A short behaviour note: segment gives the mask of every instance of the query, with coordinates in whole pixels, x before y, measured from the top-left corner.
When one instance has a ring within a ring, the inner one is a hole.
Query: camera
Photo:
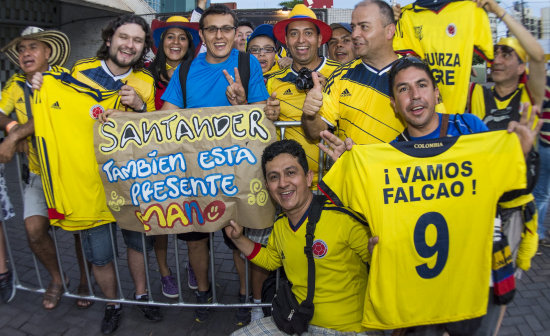
[[[312,77],[312,71],[305,67],[303,67],[298,71],[298,75],[295,81],[295,85],[297,89],[303,91],[311,89],[314,85]]]

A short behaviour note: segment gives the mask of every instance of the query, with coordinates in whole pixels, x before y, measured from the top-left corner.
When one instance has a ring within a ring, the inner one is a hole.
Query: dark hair
[[[516,56],[519,63],[519,64],[523,64],[524,63],[519,56],[515,50],[511,47],[506,45],[502,45],[496,44],[494,47],[494,53],[495,55],[500,48],[502,53],[509,54],[514,53]]]
[[[145,33],[144,47],[140,59],[131,67],[134,69],[140,69],[144,67],[145,56],[151,48],[153,44],[150,28],[146,21],[140,16],[132,14],[127,14],[118,17],[111,21],[102,31],[102,37],[103,43],[97,52],[97,57],[105,61],[109,56],[109,48],[106,43],[111,40],[116,30],[123,25],[133,23],[140,25]]]
[[[434,90],[436,86],[436,82],[432,73],[428,65],[424,62],[418,58],[414,57],[404,57],[399,59],[395,62],[390,70],[388,78],[389,78],[389,85],[390,97],[394,98],[394,94],[393,90],[395,79],[398,73],[410,67],[414,67],[418,69],[422,70],[427,74],[431,81],[434,88]]]
[[[289,154],[298,159],[298,162],[303,169],[305,174],[309,171],[307,159],[305,152],[303,148],[297,141],[290,139],[284,139],[273,143],[264,149],[262,156],[262,169],[264,178],[266,178],[266,163],[272,160],[279,155],[284,153]]]
[[[252,22],[251,22],[247,20],[239,20],[236,26],[237,26],[237,28],[242,26],[246,26],[254,30],[255,28]]]
[[[390,5],[386,2],[382,0],[365,0],[358,3],[355,7],[355,9],[362,6],[365,6],[372,3],[372,4],[376,4],[379,8],[380,13],[383,19],[384,26],[386,26],[390,24],[396,24],[393,12],[393,10]]]
[[[212,15],[231,15],[233,18],[233,26],[236,27],[238,22],[238,19],[234,11],[222,4],[212,4],[210,7],[205,10],[201,17],[199,21],[199,27],[201,30],[205,28],[204,25],[204,21],[207,16]]]
[[[167,60],[163,45],[166,33],[169,30],[166,30],[161,36],[159,47],[156,54],[154,59],[151,63],[148,68],[151,72],[155,81],[155,86],[159,89],[159,82],[163,84],[164,86],[168,85],[169,77],[167,73],[166,66]],[[189,43],[188,44],[189,46],[187,51],[180,63],[180,67],[185,66],[189,66],[194,57],[195,51],[194,43],[198,43],[197,41],[193,41],[191,33],[183,28]]]

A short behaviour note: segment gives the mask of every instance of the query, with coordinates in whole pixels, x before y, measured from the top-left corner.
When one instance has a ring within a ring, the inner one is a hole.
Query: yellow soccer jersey
[[[155,111],[155,88],[153,76],[147,69],[134,70],[130,69],[126,74],[116,76],[111,73],[104,61],[94,57],[80,60],[74,66],[71,71],[72,76],[77,80],[95,89],[111,91],[118,91],[124,85],[128,85],[134,88],[139,97],[147,104],[147,111]],[[127,109],[120,101],[115,108],[123,111]]]
[[[32,108],[35,112],[35,131],[41,168],[43,172],[42,179],[51,224],[70,231],[87,229],[114,221],[114,218],[108,209],[104,190],[95,156],[93,141],[94,137],[93,128],[99,112],[115,106],[120,99],[116,91],[100,91],[84,86],[67,73],[59,74],[44,74],[44,81],[41,88],[34,96]]]
[[[393,44],[395,52],[402,53],[414,52],[428,63],[437,82],[447,114],[464,113],[466,105],[467,94],[473,56],[474,51],[487,60],[493,59],[493,45],[491,31],[488,17],[485,11],[472,1],[458,1],[450,3],[439,11],[434,11],[412,4],[403,7],[402,16],[399,20]]]
[[[345,205],[365,215],[374,236],[379,236],[379,243],[374,247],[365,302],[363,325],[370,328],[385,329],[450,322],[477,317],[486,313],[493,241],[493,223],[498,200],[504,192],[526,188],[526,166],[518,137],[503,130],[462,136],[419,141],[357,146],[340,158],[319,184],[319,188],[338,205]]]
[[[15,111],[17,119],[19,123],[26,123],[28,119],[26,108],[24,90],[25,85],[27,85],[25,74],[14,74],[8,81],[2,91],[0,101],[0,112],[8,116]],[[29,166],[29,170],[33,173],[39,175],[40,173],[40,167],[38,162],[37,151],[32,141],[32,137],[27,137],[29,152],[28,156]],[[58,66],[54,66],[49,70],[55,72],[69,72],[66,69]],[[30,98],[32,102],[32,93]]]
[[[393,63],[380,70],[371,67],[363,63],[361,59],[357,59],[344,65],[336,70],[329,79],[325,87],[323,97],[323,104],[320,111],[320,116],[332,126],[337,129],[337,134],[342,140],[349,136],[356,144],[368,144],[389,142],[396,138],[404,129],[404,125],[391,106],[388,77],[391,67]]]
[[[279,71],[269,76],[266,84],[268,93],[271,95],[274,92],[278,93],[276,97],[280,100],[280,113],[279,120],[284,121],[301,121],[302,110],[306,95],[305,91],[298,91],[295,85],[295,81],[297,77],[297,72],[290,66]],[[312,187],[316,187],[318,176],[319,149],[317,146],[318,141],[312,141],[307,139],[303,130],[301,127],[291,127],[286,129],[285,138],[289,139],[293,139],[299,142],[305,150],[307,156],[309,168],[315,173]],[[323,57],[321,64],[315,71],[319,72],[324,76],[328,78],[331,74],[341,64]]]
[[[371,259],[367,248],[370,235],[369,227],[357,214],[345,208],[335,206],[327,202],[324,207],[319,221],[316,226],[313,246],[315,262],[315,290],[313,302],[315,307],[314,315],[311,324],[341,331],[362,331],[361,323],[365,290],[367,282],[367,269],[365,263]],[[256,264],[270,270],[283,266],[298,302],[302,302],[307,297],[307,258],[304,252],[307,217],[307,212],[299,223],[290,223],[285,214],[281,214],[276,221],[266,247],[257,244],[249,259]]]

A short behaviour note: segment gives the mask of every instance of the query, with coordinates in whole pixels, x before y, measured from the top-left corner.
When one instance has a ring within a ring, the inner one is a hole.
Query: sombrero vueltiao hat
[[[0,51],[5,53],[10,61],[19,67],[19,63],[17,47],[20,42],[24,40],[37,40],[45,43],[51,48],[51,54],[48,63],[51,66],[57,65],[62,66],[66,61],[70,53],[70,45],[68,37],[62,32],[55,30],[45,30],[39,27],[29,26],[24,29],[19,37],[14,39],[0,50]]]
[[[182,16],[172,16],[165,21],[154,19],[152,22],[151,26],[154,42],[154,51],[156,54],[156,49],[158,49],[161,41],[162,35],[165,31],[171,28],[179,28],[189,32],[191,35],[193,40],[192,42],[196,50],[200,46],[199,25],[197,22],[189,22],[188,19]]]
[[[329,25],[322,21],[318,20],[314,12],[303,4],[297,4],[292,10],[289,14],[288,19],[278,22],[274,27],[274,34],[277,39],[286,46],[286,28],[289,23],[296,21],[307,21],[311,22],[317,26],[322,37],[321,44],[324,44],[330,40],[332,33],[332,31]]]

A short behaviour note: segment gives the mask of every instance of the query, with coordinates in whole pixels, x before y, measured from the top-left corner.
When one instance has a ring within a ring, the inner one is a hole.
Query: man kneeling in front
[[[379,332],[367,332],[361,325],[364,299],[367,282],[367,268],[365,263],[370,261],[372,249],[369,245],[370,230],[363,218],[350,210],[325,202],[322,207],[321,215],[314,232],[313,251],[315,262],[315,290],[313,299],[314,313],[307,332],[311,335],[328,335],[332,334],[345,335],[373,335]],[[305,153],[300,144],[293,140],[283,140],[274,143],[267,147],[262,156],[262,167],[267,189],[272,199],[282,208],[283,212],[276,219],[273,230],[266,247],[252,241],[242,234],[243,228],[234,221],[230,221],[230,225],[225,228],[227,234],[243,254],[255,264],[269,270],[274,270],[282,266],[292,286],[292,291],[299,303],[306,298],[307,291],[308,263],[304,251],[307,219],[312,203],[313,195],[310,189],[314,173],[309,170]],[[237,331],[232,335],[286,335],[277,328],[272,317],[264,317]],[[375,238],[370,240],[373,247],[374,242]]]

